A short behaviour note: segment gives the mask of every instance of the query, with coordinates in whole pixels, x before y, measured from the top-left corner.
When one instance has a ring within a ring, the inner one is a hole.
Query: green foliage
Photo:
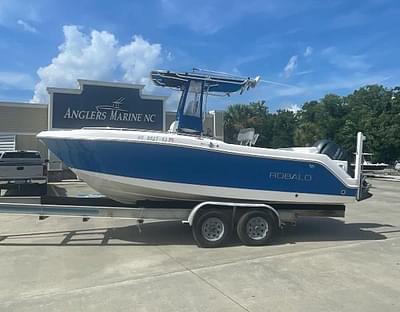
[[[241,128],[253,127],[261,135],[256,145],[264,147],[310,146],[319,139],[330,139],[343,146],[351,152],[355,151],[356,132],[361,131],[367,136],[365,151],[373,153],[373,161],[393,162],[400,157],[400,87],[388,89],[378,85],[371,85],[359,89],[347,96],[340,96],[332,94],[328,94],[318,101],[306,102],[297,114],[287,110],[279,110],[274,113],[270,113],[264,101],[247,104],[230,105],[225,116],[225,136],[227,142],[235,143],[237,134]]]
[[[257,146],[268,146],[269,144],[268,132],[266,130],[270,125],[268,108],[265,104],[265,101],[261,101],[248,104],[238,104],[229,106],[227,111],[225,114],[225,140],[230,143],[237,143],[237,135],[240,129],[247,128],[255,128],[256,132],[260,134],[260,136],[257,142]]]
[[[270,146],[274,148],[285,147],[289,147],[294,145],[294,135],[297,123],[295,114],[291,111],[283,110],[278,110],[276,114],[272,114],[272,124],[271,139]]]
[[[295,115],[293,112],[282,110],[274,114],[270,113],[264,101],[247,104],[238,104],[229,106],[225,115],[225,140],[230,143],[236,143],[239,130],[245,128],[254,128],[256,132],[260,135],[256,145],[263,147],[285,147],[292,146],[296,122]]]

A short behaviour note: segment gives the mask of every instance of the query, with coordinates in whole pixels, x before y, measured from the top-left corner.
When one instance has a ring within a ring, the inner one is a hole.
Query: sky
[[[304,0],[300,1],[290,0],[210,0],[197,1],[183,0],[118,0],[112,1],[78,0],[59,1],[45,0],[0,0],[0,101],[48,102],[47,87],[60,87],[77,88],[76,79],[87,79],[145,84],[145,93],[170,96],[167,102],[168,108],[172,109],[177,105],[178,93],[152,86],[148,73],[155,68],[189,72],[193,67],[219,71],[250,77],[261,76],[263,80],[256,88],[242,95],[220,98],[213,97],[208,100],[208,109],[224,110],[229,104],[265,100],[271,111],[282,109],[298,110],[304,102],[319,99],[329,92],[345,96],[358,88],[370,84],[379,84],[389,87],[400,85],[400,2],[393,0]]]

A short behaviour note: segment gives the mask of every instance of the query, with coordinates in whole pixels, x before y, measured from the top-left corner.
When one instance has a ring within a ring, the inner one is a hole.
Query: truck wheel
[[[260,210],[252,210],[245,213],[239,220],[237,227],[237,233],[240,240],[243,244],[250,246],[257,246],[264,245],[270,242],[277,227],[275,219],[268,211]]]
[[[199,212],[199,215],[195,219],[192,228],[193,236],[199,247],[216,247],[220,246],[224,243],[231,233],[232,226],[231,223],[231,218],[229,213],[218,210],[208,210],[204,212]]]

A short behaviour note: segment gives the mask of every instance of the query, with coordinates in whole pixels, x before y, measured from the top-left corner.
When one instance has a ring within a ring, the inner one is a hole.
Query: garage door
[[[6,151],[15,150],[15,136],[5,135],[0,135],[0,152],[2,151]]]

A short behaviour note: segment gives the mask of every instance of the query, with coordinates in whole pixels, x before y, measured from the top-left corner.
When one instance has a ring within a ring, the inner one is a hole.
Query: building
[[[142,94],[144,85],[85,80],[78,80],[79,88],[74,89],[48,88],[50,96],[50,104],[23,103],[9,102],[0,102],[0,150],[39,150],[42,155],[50,160],[49,165],[49,171],[62,171],[63,167],[61,162],[47,150],[46,146],[36,139],[36,134],[46,129],[79,129],[83,127],[107,127],[142,129],[161,131],[167,131],[175,118],[175,112],[165,110],[165,104],[167,97]],[[223,111],[210,111],[205,114],[204,127],[204,132],[208,135],[223,139],[224,135],[223,116]]]
[[[0,102],[0,150],[36,150],[40,151],[42,155],[47,155],[47,149],[44,144],[43,144],[36,139],[36,134],[43,130],[48,129],[48,105],[42,104],[21,103],[9,102]]]

